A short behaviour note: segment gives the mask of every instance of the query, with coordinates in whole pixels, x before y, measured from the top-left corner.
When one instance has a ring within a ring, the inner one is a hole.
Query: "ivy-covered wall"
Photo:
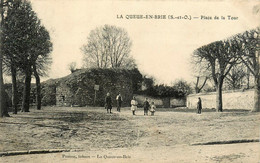
[[[43,83],[42,96],[43,103],[49,105],[54,103],[59,106],[104,106],[104,100],[107,93],[109,92],[112,98],[114,108],[116,105],[116,97],[119,92],[121,93],[123,100],[123,106],[129,106],[134,92],[140,89],[142,81],[142,76],[138,70],[112,69],[82,69],[71,74],[65,77],[55,80],[51,82],[48,81]],[[95,93],[94,86],[99,84],[99,90],[96,91],[96,99],[94,104]],[[52,97],[55,95],[55,98]],[[55,103],[53,100],[55,99]]]

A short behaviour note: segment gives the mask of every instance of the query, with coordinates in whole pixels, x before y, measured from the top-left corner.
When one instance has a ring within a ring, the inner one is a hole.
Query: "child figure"
[[[148,101],[148,98],[145,98],[144,105],[144,115],[147,115],[148,117],[148,111],[150,107],[150,105]]]
[[[138,102],[136,100],[134,96],[133,99],[131,101],[131,109],[134,116],[135,114],[135,112],[137,109]]]
[[[150,108],[151,116],[155,116],[154,115],[156,107],[154,104],[154,102],[152,102]]]

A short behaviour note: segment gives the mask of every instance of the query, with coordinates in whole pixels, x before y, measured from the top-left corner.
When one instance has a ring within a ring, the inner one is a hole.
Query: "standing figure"
[[[155,111],[156,107],[154,104],[154,102],[152,102],[151,105],[150,109],[151,115],[152,116],[154,116]]]
[[[197,113],[200,114],[201,114],[202,106],[201,98],[199,96],[197,104]]]
[[[148,111],[150,107],[150,105],[148,101],[148,98],[145,98],[144,105],[144,115],[148,115]]]
[[[117,102],[117,111],[120,112],[121,105],[123,100],[122,99],[121,94],[119,93],[116,98]]]
[[[112,112],[111,113],[112,105],[112,100],[109,93],[107,93],[107,95],[105,99],[105,108],[107,109],[107,113],[109,113],[109,109],[111,114]]]
[[[134,116],[135,114],[135,112],[137,109],[138,102],[136,100],[134,96],[133,99],[131,101],[131,109]]]

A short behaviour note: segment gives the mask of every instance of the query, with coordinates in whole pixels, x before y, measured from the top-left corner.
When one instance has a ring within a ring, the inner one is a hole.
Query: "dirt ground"
[[[0,157],[0,162],[9,163],[17,162],[36,163],[54,163],[61,162],[72,163],[98,162],[111,162],[115,163],[130,162],[141,162],[158,163],[162,162],[166,163],[170,162],[179,163],[227,163],[258,163],[260,156],[259,143],[241,143],[239,144],[233,144],[201,146],[197,146],[179,145],[168,147],[157,147],[145,148],[141,147],[125,148],[119,148],[102,150],[93,150],[81,152],[65,152],[61,153],[41,154],[37,154],[23,155]]]
[[[194,110],[178,109],[158,109],[154,116],[143,116],[143,109],[139,109],[136,116],[132,116],[129,108],[125,108],[119,113],[114,110],[113,114],[107,114],[104,108],[54,107],[46,107],[39,111],[33,109],[28,113],[20,113],[9,118],[0,119],[0,143],[1,141],[0,151],[17,151],[39,149],[80,149],[84,151],[75,153],[71,152],[67,153],[52,154],[7,156],[0,158],[0,162],[36,162],[55,162],[59,161],[68,162],[118,162],[146,161],[187,162],[256,162],[260,161],[260,147],[259,142],[255,143],[224,144],[220,145],[203,145],[195,146],[191,144],[213,142],[233,141],[259,139],[260,127],[260,114],[243,111],[236,111],[219,113],[208,110],[204,111],[201,115],[196,114]]]

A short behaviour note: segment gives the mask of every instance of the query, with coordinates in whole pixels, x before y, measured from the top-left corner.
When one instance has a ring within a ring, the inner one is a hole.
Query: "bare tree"
[[[198,57],[196,55],[192,55],[191,62],[192,70],[194,74],[195,79],[196,77],[196,82],[194,82],[195,88],[195,93],[200,93],[206,84],[207,82],[211,77],[211,73],[209,65],[206,60],[202,60],[198,61]]]
[[[85,66],[89,67],[108,68],[134,68],[136,67],[134,61],[130,55],[132,43],[125,29],[114,26],[109,25],[105,25],[103,26],[95,29],[91,31],[88,37],[88,39],[87,44],[83,45],[81,49],[84,54],[84,62]]]
[[[259,57],[259,45],[260,37],[259,35],[260,27],[257,28],[253,30],[250,30],[236,36],[237,43],[239,47],[240,53],[239,58],[240,56],[240,58],[244,64],[253,75],[255,79],[254,82],[254,107],[252,111],[256,111],[259,112],[260,110],[260,76],[259,67],[260,69],[259,62],[260,62]]]
[[[244,83],[246,83],[245,79],[247,76],[246,67],[244,65],[240,64],[234,66],[233,67],[228,74],[227,74],[225,83],[226,83],[229,89],[238,89],[242,88],[242,85],[243,87]]]
[[[226,40],[222,41],[217,41],[201,47],[194,51],[193,56],[195,58],[197,58],[197,63],[206,64],[206,68],[210,69],[211,71],[211,75],[213,79],[216,90],[217,95],[216,96],[216,107],[217,111],[223,111],[222,100],[222,89],[224,80],[227,75],[231,69],[237,62],[237,58],[236,56],[238,52],[234,44],[232,44],[232,40]]]
[[[198,76],[197,77],[197,78],[195,86],[195,91],[196,93],[200,93],[203,88],[204,87],[206,83],[209,78],[209,77],[206,76],[204,79],[203,84],[202,82],[201,86],[199,86],[199,82],[202,77]]]

